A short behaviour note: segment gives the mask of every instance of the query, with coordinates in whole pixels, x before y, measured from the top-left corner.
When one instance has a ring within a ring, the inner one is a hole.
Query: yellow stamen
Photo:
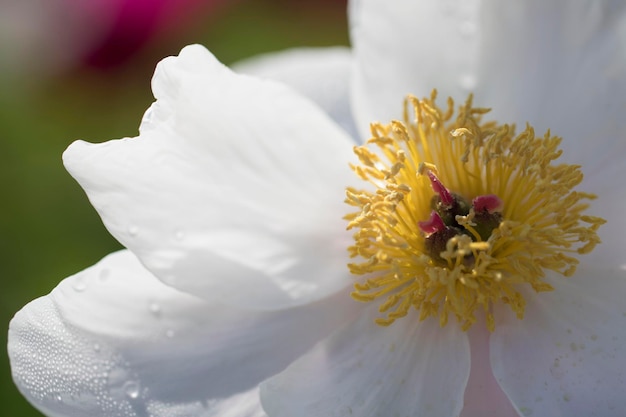
[[[552,270],[569,277],[575,272],[578,261],[574,256],[590,252],[600,241],[596,231],[605,220],[583,214],[594,195],[573,190],[583,179],[579,166],[553,163],[561,154],[560,139],[547,132],[543,137],[536,137],[531,126],[516,136],[514,126],[481,121],[488,109],[473,108],[471,95],[453,120],[454,104],[450,98],[445,111],[435,105],[436,91],[429,98],[420,100],[410,95],[405,101],[403,120],[384,125],[377,123],[371,125],[372,136],[364,146],[354,147],[361,165],[351,166],[357,175],[374,186],[375,191],[348,188],[346,202],[357,209],[347,217],[349,229],[354,229],[354,244],[349,249],[350,257],[363,259],[349,264],[350,272],[364,277],[356,285],[352,297],[365,302],[380,300],[381,317],[375,322],[385,326],[408,314],[411,308],[418,309],[420,320],[435,316],[443,327],[451,316],[456,317],[461,328],[467,331],[476,320],[476,310],[483,311],[489,329],[494,330],[493,304],[500,302],[507,304],[520,319],[524,317],[525,301],[519,290],[527,284],[537,292],[551,291],[553,287],[544,281],[545,271]],[[485,241],[476,229],[476,214],[472,208],[467,215],[457,215],[454,236],[448,240],[439,256],[434,258],[425,247],[427,237],[418,224],[430,217],[434,192],[427,176],[421,174],[433,172],[448,189],[468,202],[478,196],[495,195],[503,201],[502,209],[489,238]]]

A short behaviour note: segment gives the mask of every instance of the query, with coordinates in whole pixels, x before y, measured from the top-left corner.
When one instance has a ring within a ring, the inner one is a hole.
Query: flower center
[[[371,124],[372,136],[364,146],[354,147],[361,164],[352,166],[355,173],[370,185],[363,189],[348,188],[346,202],[358,209],[346,217],[349,229],[354,229],[354,244],[349,249],[351,257],[362,259],[348,265],[352,274],[364,276],[354,287],[353,298],[360,301],[380,301],[381,316],[375,322],[385,326],[406,315],[411,308],[418,309],[420,320],[433,316],[445,327],[451,314],[465,331],[476,321],[477,310],[485,313],[488,329],[494,330],[493,304],[500,302],[507,304],[521,320],[524,315],[525,301],[519,290],[526,284],[537,292],[554,290],[545,280],[545,270],[552,270],[566,277],[574,274],[578,261],[575,255],[589,253],[600,241],[596,231],[605,220],[583,214],[594,195],[573,190],[583,179],[579,166],[553,163],[561,155],[560,140],[549,133],[537,138],[529,125],[521,134],[515,135],[515,127],[481,120],[488,109],[472,107],[472,96],[459,108],[457,117],[453,120],[454,104],[450,98],[445,111],[436,106],[436,90],[429,99],[418,100],[410,95],[405,101],[403,121],[392,121],[389,125]]]

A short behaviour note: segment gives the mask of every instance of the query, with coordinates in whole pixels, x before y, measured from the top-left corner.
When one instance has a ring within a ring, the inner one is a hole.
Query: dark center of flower
[[[476,197],[471,204],[459,194],[453,193],[445,187],[431,169],[436,167],[427,168],[425,164],[419,168],[420,174],[426,170],[433,189],[437,194],[431,198],[431,206],[432,210],[429,220],[418,222],[419,227],[425,235],[425,252],[436,262],[445,267],[447,263],[441,256],[450,240],[456,236],[467,235],[475,242],[487,241],[493,230],[497,228],[502,220],[502,216],[500,212],[502,208],[502,202],[496,195],[486,195]],[[469,267],[474,264],[473,253],[468,253],[464,258],[463,263]],[[464,221],[465,227],[461,225],[459,221]]]

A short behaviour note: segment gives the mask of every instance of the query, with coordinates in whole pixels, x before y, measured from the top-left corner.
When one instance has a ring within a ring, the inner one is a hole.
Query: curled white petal
[[[312,100],[329,114],[331,118],[356,138],[356,131],[350,107],[349,93],[350,77],[353,62],[350,49],[346,47],[330,47],[326,48],[298,48],[255,56],[236,63],[231,67],[238,73],[247,74],[279,81],[285,83]]]
[[[63,281],[51,294],[33,301],[16,314],[10,325],[8,348],[14,380],[21,391],[36,407],[49,416],[110,416],[139,417],[150,415],[157,417],[182,416],[224,416],[225,406],[236,417],[256,417],[261,415],[256,389],[258,383],[281,370],[344,320],[349,319],[354,311],[354,303],[342,303],[336,298],[282,311],[263,313],[238,310],[206,301],[164,285],[150,274],[129,251],[123,251],[110,255],[92,267]]]
[[[167,58],[160,63],[153,80],[153,89],[157,100],[148,111],[140,129],[140,136],[98,144],[74,142],[64,154],[65,166],[83,187],[111,233],[139,257],[146,267],[167,284],[205,298],[235,305],[265,309],[278,309],[326,297],[349,284],[346,271],[348,235],[341,215],[348,210],[343,202],[346,184],[354,180],[347,164],[351,157],[351,138],[313,104],[282,84],[232,73],[201,46],[191,46],[182,50],[179,56]]]

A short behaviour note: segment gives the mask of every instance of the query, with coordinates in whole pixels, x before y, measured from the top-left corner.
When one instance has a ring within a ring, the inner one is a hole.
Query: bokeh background
[[[30,300],[47,293],[62,279],[96,262],[108,253],[121,247],[107,232],[81,189],[63,168],[61,158],[62,151],[76,138],[94,142],[136,135],[141,116],[153,100],[150,89],[150,80],[155,64],[163,57],[176,54],[185,44],[202,43],[227,64],[255,54],[299,46],[348,45],[345,0],[0,0],[0,344],[6,347],[8,322],[15,313]],[[3,417],[32,417],[41,415],[22,398],[12,382],[7,354],[5,349],[0,356],[0,394]]]

